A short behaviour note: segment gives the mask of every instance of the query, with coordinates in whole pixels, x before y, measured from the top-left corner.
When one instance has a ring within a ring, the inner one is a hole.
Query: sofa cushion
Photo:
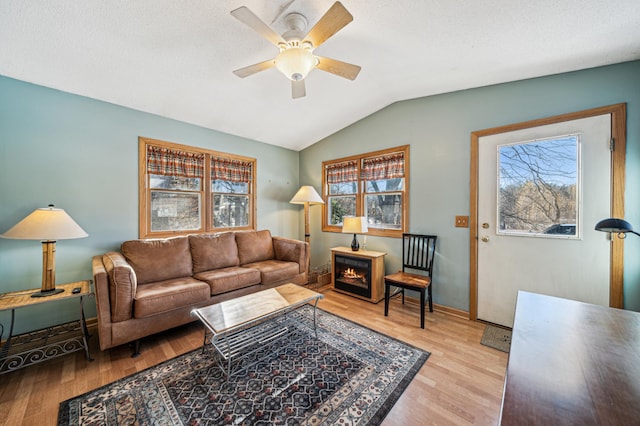
[[[109,289],[109,296],[111,308],[111,321],[116,322],[123,321],[131,318],[133,314],[133,302],[137,287],[137,281],[135,273],[133,269],[127,262],[125,258],[119,252],[107,252],[102,258],[105,269],[109,277],[110,284]]]
[[[251,263],[242,266],[246,268],[256,269],[260,271],[262,284],[269,284],[274,282],[287,280],[292,278],[299,274],[299,264],[294,262],[289,262],[272,259],[263,261]]]
[[[139,285],[136,294],[134,301],[134,318],[142,318],[166,312],[187,306],[194,305],[209,299],[209,284],[189,277],[185,278],[173,279],[157,282]]]
[[[239,265],[238,251],[236,243],[234,232],[225,232],[227,233],[191,235],[188,237],[190,246],[193,265],[193,273],[195,274],[206,271]]]
[[[269,230],[263,230],[261,231],[250,231],[236,232],[235,235],[237,244],[240,263],[242,265],[255,262],[272,259],[274,258],[274,252],[271,234]]]
[[[192,276],[192,260],[190,251],[189,242],[187,237],[177,237],[166,239],[134,240],[124,242],[121,247],[122,253],[134,270],[139,284],[162,281],[177,278]]]
[[[259,270],[239,267],[231,267],[203,272],[194,275],[194,278],[204,281],[210,285],[210,292],[212,296],[247,287],[260,283],[261,277]]]

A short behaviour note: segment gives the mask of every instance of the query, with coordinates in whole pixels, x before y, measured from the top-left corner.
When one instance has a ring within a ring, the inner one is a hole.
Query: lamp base
[[[31,297],[35,298],[38,297],[46,297],[58,294],[64,292],[65,290],[61,288],[56,289],[55,287],[54,289],[50,290],[36,292],[31,294]]]
[[[358,242],[356,234],[355,233],[352,241],[351,246],[352,251],[358,251],[359,249],[359,242]]]

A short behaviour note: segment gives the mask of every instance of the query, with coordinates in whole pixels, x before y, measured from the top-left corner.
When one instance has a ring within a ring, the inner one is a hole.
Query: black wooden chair
[[[404,293],[406,289],[420,292],[421,328],[424,328],[425,293],[427,293],[429,305],[429,311],[433,313],[432,294],[432,274],[437,236],[429,235],[409,234],[405,233],[402,238],[403,244],[402,256],[403,262],[401,271],[384,277],[385,287],[385,316],[388,316],[389,298],[401,292],[403,305],[405,300]],[[399,288],[392,296],[391,292],[391,286]]]

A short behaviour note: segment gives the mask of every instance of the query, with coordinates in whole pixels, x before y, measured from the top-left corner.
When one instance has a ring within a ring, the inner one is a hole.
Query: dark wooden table
[[[518,295],[512,339],[506,375],[501,416],[501,425],[640,425],[640,313],[605,307],[564,299],[520,291]]]

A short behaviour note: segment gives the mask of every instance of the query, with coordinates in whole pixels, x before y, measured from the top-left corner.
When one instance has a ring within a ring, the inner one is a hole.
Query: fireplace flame
[[[363,274],[358,274],[356,270],[352,268],[346,268],[348,269],[344,270],[342,274],[343,278],[361,280],[366,283],[365,275]]]

